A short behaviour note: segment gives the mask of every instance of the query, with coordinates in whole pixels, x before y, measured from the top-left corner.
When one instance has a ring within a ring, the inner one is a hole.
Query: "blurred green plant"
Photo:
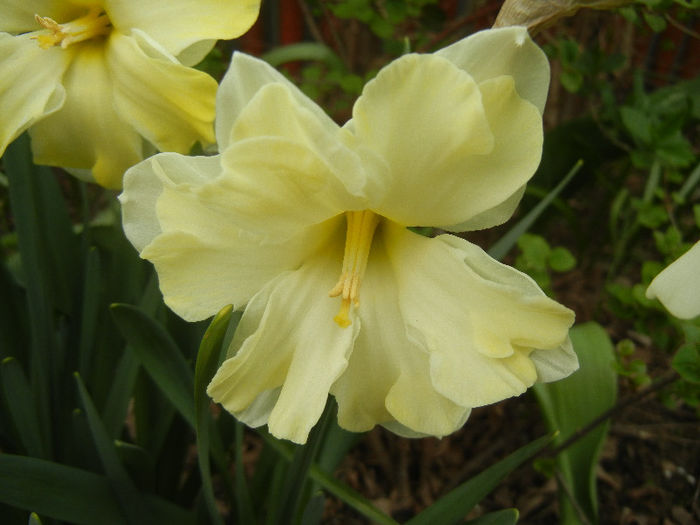
[[[518,239],[517,244],[520,251],[515,260],[515,267],[531,276],[546,293],[552,294],[550,272],[568,272],[576,266],[576,260],[572,253],[565,247],[551,247],[542,236],[530,233],[525,233]]]
[[[568,378],[551,384],[536,384],[534,390],[550,430],[558,432],[554,445],[570,444],[555,457],[555,471],[560,487],[560,524],[598,523],[598,503],[596,481],[597,464],[609,427],[608,420],[584,435],[576,435],[587,425],[614,406],[617,396],[617,376],[613,367],[614,359],[613,345],[607,333],[599,324],[590,322],[573,328],[569,334],[580,363],[580,369]],[[546,466],[540,463],[540,468],[547,470]],[[574,438],[578,438],[577,442],[569,442]]]

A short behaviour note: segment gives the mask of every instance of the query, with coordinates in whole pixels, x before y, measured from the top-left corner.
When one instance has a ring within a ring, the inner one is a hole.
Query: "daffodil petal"
[[[65,101],[65,92],[60,82],[63,74],[68,66],[70,55],[59,49],[42,50],[29,35],[14,36],[0,32],[0,99],[0,156],[11,141],[38,120],[58,110]]]
[[[195,2],[188,0],[169,0],[165,3],[158,0],[104,0],[104,6],[114,26],[119,30],[127,34],[130,29],[138,29],[147,33],[167,49],[172,55],[177,55],[193,44],[202,40],[235,38],[247,31],[257,19],[261,0],[199,0]]]
[[[501,203],[478,214],[466,221],[457,225],[442,226],[441,229],[453,232],[462,232],[479,230],[494,227],[503,224],[512,216],[520,202],[525,192],[525,184],[513,194]]]
[[[469,175],[462,177],[468,182],[460,196],[464,201],[464,211],[470,210],[469,218],[462,222],[440,224],[442,228],[451,231],[463,231],[481,229],[501,224],[508,219],[517,206],[524,192],[524,186],[535,172],[540,162],[543,142],[543,133],[541,120],[534,106],[519,97],[515,90],[512,77],[501,77],[485,81],[479,85],[490,126],[495,138],[494,149],[487,155],[471,157],[463,167]],[[459,201],[453,201],[454,210],[459,210]]]
[[[532,176],[540,159],[542,138],[541,117],[534,106],[518,96],[511,78],[501,77],[476,85],[470,76],[445,59],[433,56],[407,55],[388,66],[368,85],[354,108],[352,127],[360,142],[377,153],[388,164],[390,180],[385,183],[383,199],[376,206],[377,212],[401,224],[439,226],[461,224],[509,200]]]
[[[325,127],[328,133],[336,133],[338,126],[321,108],[305,95],[281,73],[265,62],[251,56],[236,52],[233,56],[228,70],[220,84],[216,99],[217,112],[215,125],[217,141],[222,152],[230,146],[232,126],[243,110],[262,88],[270,84],[280,84],[286,87],[294,100],[295,104],[314,115],[319,125]]]
[[[179,62],[185,66],[191,67],[199,64],[213,48],[216,44],[217,40],[202,40],[191,45],[179,53],[176,57]]]
[[[2,5],[2,15],[0,18],[0,31],[15,33],[22,33],[35,31],[41,28],[35,19],[35,14],[46,17],[52,18],[60,23],[68,21],[74,18],[84,11],[84,8],[67,1],[45,0],[3,0]]]
[[[30,131],[35,162],[71,168],[91,169],[95,181],[106,188],[119,188],[125,170],[142,159],[142,140],[129,123],[120,117],[113,106],[111,79],[104,57],[104,45],[100,42],[83,42],[80,46],[80,52],[76,53],[62,80],[67,96],[61,109],[33,125]]]
[[[534,364],[537,372],[537,381],[543,383],[557,381],[569,376],[572,372],[578,369],[579,365],[578,358],[574,350],[571,340],[568,336],[565,341],[556,349],[552,349],[542,350],[536,349],[530,354],[530,358]]]
[[[440,50],[436,54],[449,60],[472,76],[478,83],[505,75],[513,77],[518,94],[538,108],[539,112],[543,113],[549,86],[550,76],[549,63],[545,54],[530,38],[526,28],[518,26],[481,31]]]
[[[445,59],[430,55],[405,55],[382,69],[376,77],[366,85],[353,110],[352,128],[359,142],[385,160],[390,169],[383,200],[379,203],[377,211],[392,220],[409,225],[438,225],[459,222],[468,216],[458,213],[460,220],[450,220],[455,213],[452,202],[459,199],[462,207],[465,175],[464,159],[488,154],[493,148],[493,138],[482,103],[482,97],[477,85],[470,76]]]
[[[159,282],[167,304],[183,318],[195,321],[209,317],[228,304],[242,307],[256,291],[281,272],[297,268],[308,254],[317,250],[336,229],[342,229],[341,218],[306,229],[282,243],[271,243],[237,228],[231,214],[235,204],[230,200],[219,200],[222,193],[219,183],[222,178],[219,157],[190,157],[170,153],[153,157],[131,168],[125,176],[124,192],[120,197],[123,209],[123,226],[128,238],[141,252],[141,256],[153,262],[159,274]]]
[[[235,199],[234,212],[237,224],[241,227],[273,239],[287,237],[312,224],[316,224],[350,209],[363,209],[367,207],[363,185],[366,178],[358,157],[337,139],[338,128],[329,130],[306,108],[296,103],[289,90],[281,84],[269,84],[261,89],[241,114],[231,133],[236,139],[222,154],[222,164],[228,175],[221,183],[220,191],[211,199]]]
[[[127,121],[143,136],[161,150],[175,151],[181,153],[187,153],[195,142],[214,143],[213,123],[215,112],[215,101],[217,85],[214,79],[202,72],[179,64],[173,57],[168,55],[143,33],[135,29],[130,37],[116,31],[112,32],[108,41],[106,57],[114,88],[115,105],[121,116]]]
[[[681,319],[692,319],[700,314],[700,253],[700,240],[684,254],[672,263],[656,276],[647,289],[646,296],[651,299],[656,298],[675,316]]]
[[[260,401],[260,395],[274,401],[273,389],[282,387],[267,420],[270,432],[275,436],[299,443],[305,442],[311,429],[323,411],[331,385],[343,372],[356,335],[361,326],[357,317],[349,328],[341,328],[332,320],[338,309],[338,299],[329,297],[323,292],[332,286],[337,276],[332,265],[328,263],[328,252],[318,257],[309,259],[305,265],[295,271],[282,274],[254,296],[243,315],[232,344],[235,353],[222,364],[208,387],[208,394],[234,415],[250,408],[256,401],[269,409],[269,404]],[[336,245],[332,251],[337,258],[341,257],[342,245]],[[259,409],[256,414],[258,422],[267,414]]]
[[[165,187],[184,187],[188,189],[203,185],[221,174],[220,157],[191,157],[173,153],[164,153],[148,159],[130,168],[124,176],[124,189],[119,198],[122,208],[122,225],[127,237],[137,250],[141,251],[158,235],[163,231],[156,212],[156,204]]]
[[[558,349],[565,340],[574,317],[571,311],[547,297],[529,277],[492,259],[479,248],[455,236],[446,235],[433,239],[425,238],[394,225],[389,225],[386,232],[387,249],[397,280],[399,292],[399,304],[409,335],[426,346],[430,354],[432,380],[438,392],[460,405],[467,407],[480,406],[522,393],[537,379],[537,370],[529,355],[535,349]]]
[[[463,424],[470,409],[454,403],[437,392],[431,382],[429,356],[425,348],[408,338],[397,300],[399,294],[393,272],[383,245],[381,226],[376,234],[362,287],[357,314],[360,318],[362,328],[357,338],[346,370],[333,386],[332,392],[338,403],[338,420],[341,427],[355,432],[368,431],[377,424],[390,425],[394,422],[420,435],[442,436],[453,432]]]
[[[190,232],[178,230],[164,233],[155,238],[142,252],[141,256],[154,264],[159,276],[159,284],[166,304],[186,321],[197,321],[208,318],[230,303],[236,308],[243,307],[258,290],[282,272],[299,266],[310,249],[328,236],[320,227],[313,228],[301,235],[281,244],[264,244],[227,224],[216,233],[222,237],[228,230],[231,234],[225,239],[202,238]]]

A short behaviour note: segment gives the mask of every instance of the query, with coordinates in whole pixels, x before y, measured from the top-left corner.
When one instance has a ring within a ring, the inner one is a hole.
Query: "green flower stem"
[[[374,506],[370,501],[356,491],[332,477],[332,476],[319,468],[315,464],[310,464],[308,471],[308,476],[326,490],[366,517],[373,523],[380,525],[398,525],[398,522],[393,519]],[[284,459],[291,462],[294,452],[286,444],[265,433],[260,433],[267,444],[274,450]]]
[[[307,478],[310,466],[317,455],[325,436],[329,421],[333,416],[334,408],[333,404],[329,399],[319,421],[310,434],[306,444],[297,448],[291,459],[291,464],[287,472],[282,495],[270,516],[274,518],[267,523],[290,525],[297,523],[302,510],[303,496],[305,492]]]

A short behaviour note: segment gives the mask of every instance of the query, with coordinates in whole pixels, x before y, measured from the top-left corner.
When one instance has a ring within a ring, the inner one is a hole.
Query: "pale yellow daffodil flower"
[[[257,18],[260,0],[39,0],[0,0],[0,156],[11,141],[26,129],[30,130],[35,163],[65,167],[80,177],[110,188],[119,188],[125,170],[144,158],[145,148],[186,153],[197,140],[205,144],[214,142],[213,124],[217,83],[213,78],[190,67],[200,61],[219,39],[233,38],[245,32]]]
[[[122,198],[124,231],[143,257],[155,263],[166,304],[190,322],[210,317],[227,304],[245,309],[228,354],[207,390],[214,400],[251,427],[267,424],[272,435],[302,444],[324,409],[329,392],[337,399],[339,426],[352,431],[366,431],[378,424],[404,436],[446,435],[463,426],[472,408],[520,394],[537,381],[552,381],[568,375],[578,366],[567,335],[574,313],[546,296],[529,277],[490,258],[482,249],[452,234],[429,239],[411,231],[406,226],[434,226],[453,231],[494,226],[509,218],[541,158],[542,113],[550,74],[546,58],[521,27],[480,32],[433,55],[408,54],[392,62],[366,85],[353,110],[352,119],[341,128],[275,69],[248,55],[235,54],[217,95],[216,132],[221,155],[192,158],[166,152],[128,170]]]
[[[700,240],[684,254],[673,262],[656,276],[650,284],[645,295],[650,299],[656,298],[675,316],[681,319],[691,319],[700,315]]]

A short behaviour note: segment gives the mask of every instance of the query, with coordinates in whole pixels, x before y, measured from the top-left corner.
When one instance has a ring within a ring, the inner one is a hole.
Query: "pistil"
[[[51,47],[60,45],[64,49],[70,45],[100,36],[107,35],[111,29],[111,23],[108,17],[100,7],[93,7],[86,15],[64,24],[60,24],[48,17],[42,17],[37,14],[34,16],[37,23],[50,32],[33,37],[42,49],[47,49]]]
[[[346,212],[347,231],[342,270],[339,280],[329,294],[330,298],[340,296],[342,300],[339,313],[334,317],[334,321],[343,328],[350,326],[352,322],[349,316],[351,306],[359,307],[359,290],[366,268],[373,237],[377,225],[379,221],[379,216],[373,212],[368,210]]]

